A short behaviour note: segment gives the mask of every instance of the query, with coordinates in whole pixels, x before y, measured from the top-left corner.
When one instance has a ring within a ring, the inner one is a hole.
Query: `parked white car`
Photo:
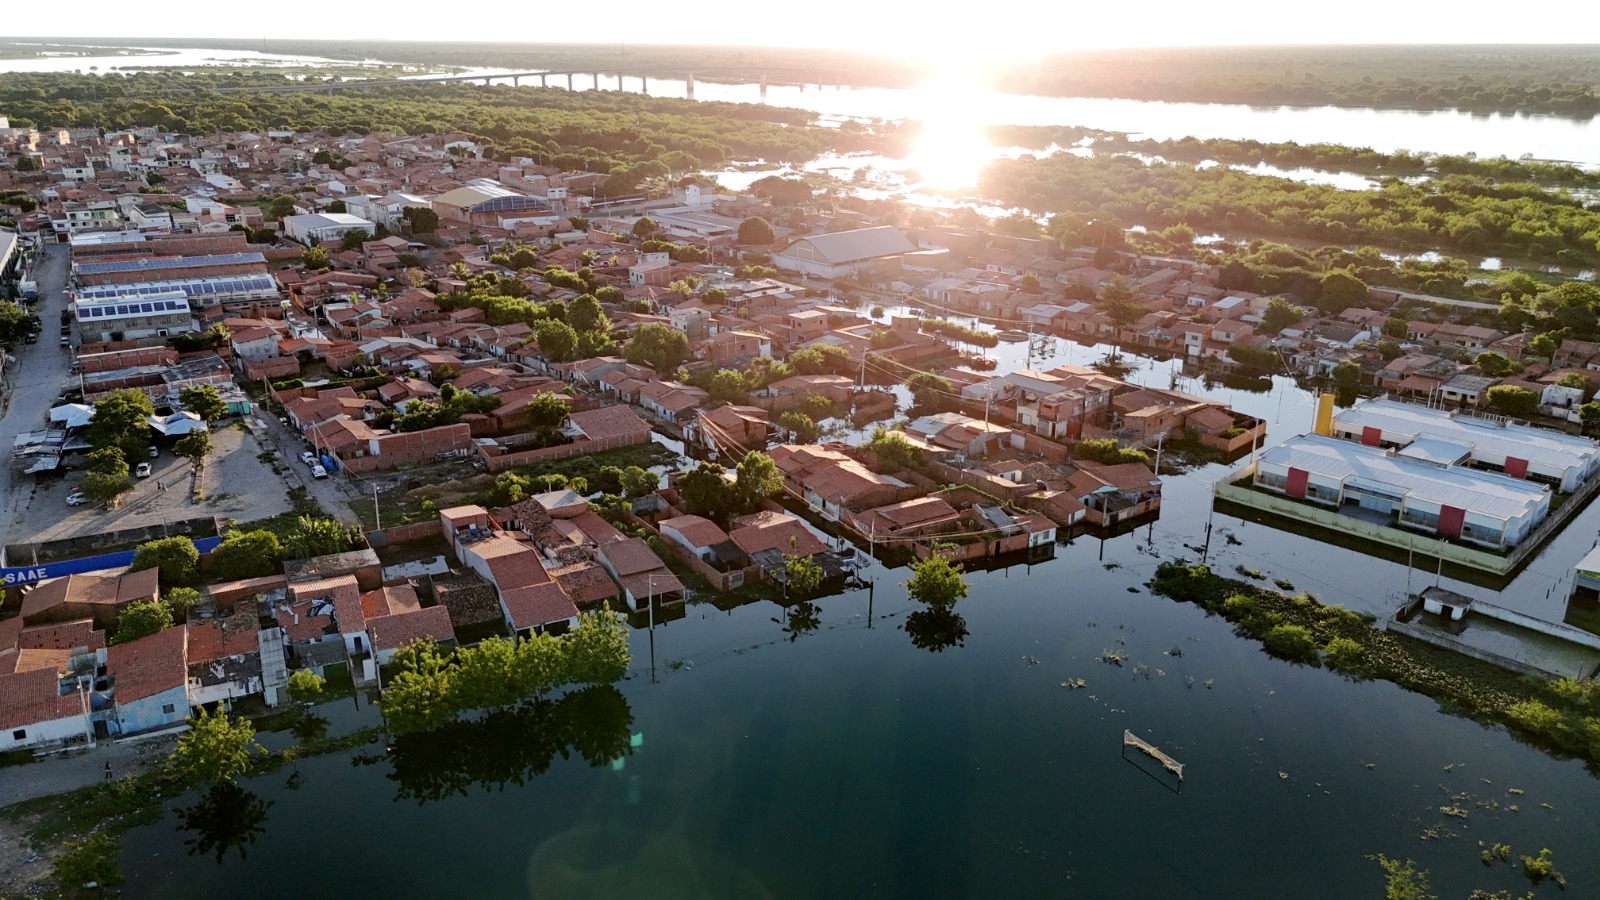
[[[150,462],[140,462],[135,469],[135,476],[142,479],[150,477],[152,473],[152,468]]]
[[[328,477],[328,472],[322,465],[319,464],[313,465],[311,474],[314,479],[322,479]]]
[[[317,465],[317,461],[316,456],[312,453],[307,451],[301,453],[299,458],[302,463],[308,466],[313,466]]]
[[[67,496],[66,501],[67,505],[72,506],[82,505],[88,502],[81,490],[75,490]]]

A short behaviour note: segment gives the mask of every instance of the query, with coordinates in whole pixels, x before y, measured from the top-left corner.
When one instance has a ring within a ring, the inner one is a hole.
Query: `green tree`
[[[1501,377],[1510,373],[1513,369],[1513,363],[1502,354],[1494,351],[1485,351],[1478,354],[1474,360],[1474,366],[1484,375],[1491,377]]]
[[[52,861],[51,875],[63,900],[71,900],[115,896],[113,889],[124,881],[120,868],[121,848],[115,835],[110,830],[102,830],[91,834],[80,840],[66,842],[64,851]]]
[[[623,495],[629,498],[641,497],[650,494],[656,490],[659,484],[659,476],[652,471],[636,466],[629,466],[621,471],[620,481]]]
[[[306,269],[321,270],[331,268],[329,253],[324,247],[306,247],[302,252],[301,257],[302,264]]]
[[[96,401],[85,435],[90,444],[98,450],[114,446],[120,451],[124,460],[130,467],[140,460],[146,458],[150,435],[148,417],[154,415],[154,407],[148,395],[137,389],[122,389]]]
[[[1587,393],[1589,389],[1589,381],[1581,373],[1575,372],[1567,372],[1557,382],[1558,386],[1579,390]]]
[[[190,587],[174,587],[164,591],[163,600],[170,610],[175,621],[182,621],[186,618],[188,611],[202,600],[202,596],[198,590]]]
[[[361,544],[360,529],[348,528],[332,518],[324,517],[301,516],[283,544],[286,555],[298,559],[341,553]]]
[[[529,495],[531,486],[528,478],[515,472],[507,471],[496,476],[492,497],[494,505],[502,507],[511,505],[520,502]]]
[[[848,350],[831,345],[812,345],[790,353],[787,360],[795,373],[808,375],[816,374],[839,373],[850,366]]]
[[[1529,352],[1535,356],[1544,358],[1553,361],[1553,357],[1559,348],[1559,343],[1555,336],[1549,333],[1542,333],[1532,338],[1527,345]]]
[[[279,194],[272,199],[267,210],[268,215],[275,220],[280,220],[295,213],[296,200],[293,196],[285,194]]]
[[[182,389],[179,394],[180,403],[189,411],[194,413],[209,425],[226,416],[229,408],[215,387],[207,383]]]
[[[821,431],[811,417],[803,413],[795,411],[785,411],[778,416],[777,424],[789,431],[795,443],[808,444],[815,442]]]
[[[648,217],[642,217],[633,224],[631,231],[634,236],[642,240],[647,239],[654,235],[657,229],[656,223]]]
[[[886,473],[891,473],[909,470],[919,470],[924,467],[924,461],[920,452],[900,433],[880,427],[874,430],[871,441],[865,446],[877,456],[879,471]]]
[[[325,693],[325,680],[311,669],[298,669],[291,673],[288,682],[288,690],[290,697],[299,702],[310,702],[320,698]]]
[[[596,490],[604,494],[615,494],[619,495],[623,492],[622,483],[622,469],[616,466],[607,465],[601,467],[591,480],[591,486]]]
[[[772,459],[762,451],[751,451],[742,458],[736,467],[734,491],[738,507],[734,514],[745,514],[759,509],[762,501],[779,493],[783,488],[783,478]]]
[[[385,686],[380,704],[385,720],[396,732],[431,731],[450,721],[456,714],[454,691],[455,670],[447,664],[436,643],[425,638],[418,638],[396,652],[392,661],[399,671]]]
[[[619,616],[611,611],[608,603],[603,603],[598,610],[580,614],[578,627],[565,638],[568,680],[579,684],[610,684],[625,676],[631,659],[628,647],[628,633]]]
[[[126,605],[118,615],[118,627],[108,643],[114,644],[127,643],[156,633],[174,624],[172,609],[163,600],[156,599],[147,601],[137,601]]]
[[[230,581],[264,576],[281,572],[283,553],[282,543],[274,532],[264,529],[245,531],[235,529],[227,533],[217,547],[210,552],[211,575],[217,579]]]
[[[1265,310],[1262,315],[1262,322],[1264,330],[1271,334],[1276,334],[1300,321],[1304,316],[1303,310],[1295,306],[1282,296],[1274,296],[1269,299]]]
[[[41,325],[38,316],[29,313],[22,307],[12,302],[0,302],[0,343],[11,344],[21,343],[41,332]]]
[[[728,295],[726,290],[717,287],[713,287],[704,291],[701,297],[702,302],[708,306],[720,307],[725,306],[728,302]]]
[[[720,369],[711,378],[707,389],[710,401],[740,404],[749,402],[744,377],[737,371],[726,369]]]
[[[1098,306],[1107,316],[1111,324],[1118,329],[1136,323],[1146,315],[1146,309],[1134,302],[1133,291],[1119,274],[1101,287],[1098,299]]]
[[[1368,301],[1368,288],[1366,284],[1348,271],[1335,270],[1327,273],[1321,278],[1321,291],[1318,306],[1326,313],[1336,315],[1347,309],[1361,306]]]
[[[86,473],[80,484],[80,489],[87,500],[94,503],[115,507],[121,495],[132,489],[134,483],[125,475],[118,476],[96,471]]]
[[[169,758],[170,769],[185,783],[198,787],[232,781],[250,769],[253,752],[264,752],[256,741],[253,726],[246,720],[230,721],[226,713],[219,709],[209,714],[202,708],[197,711],[189,729],[180,736],[176,747]]]
[[[159,582],[166,587],[193,584],[198,574],[199,552],[189,537],[171,536],[151,540],[138,546],[130,566],[130,571],[139,571],[151,568],[159,568]]]
[[[936,412],[948,409],[954,405],[955,389],[951,382],[939,376],[926,373],[918,373],[907,379],[905,383],[911,394],[914,408],[924,412]]]
[[[610,324],[597,298],[592,294],[585,293],[573,300],[566,310],[566,322],[580,335],[591,332],[609,332]]]
[[[205,457],[211,452],[213,445],[211,436],[208,431],[197,430],[185,435],[173,444],[174,451],[179,455],[189,459],[196,470],[204,468]]]
[[[1497,412],[1501,414],[1518,418],[1529,418],[1537,412],[1540,395],[1531,390],[1513,385],[1497,385],[1490,388],[1487,393],[1488,405]]]
[[[912,599],[936,609],[949,610],[967,595],[968,587],[961,565],[935,552],[935,554],[912,564],[913,577],[906,583],[908,594]]]
[[[548,436],[564,425],[570,417],[569,407],[560,395],[549,392],[539,392],[527,403],[526,408],[529,424],[532,429]]]
[[[776,238],[770,223],[759,215],[742,220],[738,230],[737,240],[738,244],[755,245],[764,245],[771,244]]]
[[[785,583],[786,591],[793,596],[802,597],[811,595],[820,588],[823,576],[823,568],[808,557],[786,554],[784,569],[786,579]]]
[[[688,338],[684,332],[666,325],[657,323],[645,323],[635,329],[633,336],[624,349],[624,356],[631,363],[647,366],[661,373],[668,373],[676,370],[688,357]]]
[[[722,467],[714,462],[703,461],[697,467],[679,476],[677,480],[677,490],[687,513],[706,516],[724,521],[733,509],[734,489]]]
[[[530,693],[517,677],[517,647],[515,642],[498,637],[490,637],[473,648],[458,650],[456,654],[456,670],[453,687],[455,705],[465,709],[479,709],[503,707],[517,702]]]
[[[1582,404],[1579,408],[1580,421],[1584,434],[1592,431],[1600,422],[1600,403],[1591,401]]]
[[[439,220],[437,213],[428,208],[418,207],[404,207],[402,211],[403,218],[410,223],[412,234],[426,234],[436,232]]]
[[[1389,337],[1398,340],[1406,338],[1409,330],[1409,326],[1406,320],[1400,317],[1392,317],[1386,320],[1382,328],[1384,334]]]
[[[554,320],[543,320],[534,325],[534,335],[541,353],[552,362],[559,362],[571,359],[576,348],[578,340],[577,332],[565,322]]]

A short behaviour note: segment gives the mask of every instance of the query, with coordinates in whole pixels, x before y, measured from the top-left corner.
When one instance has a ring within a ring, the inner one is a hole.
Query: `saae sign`
[[[127,567],[133,560],[134,550],[56,562],[36,566],[0,568],[0,584],[11,586],[28,584],[47,579],[88,572]],[[207,553],[221,542],[219,537],[209,537],[192,541],[200,553]]]

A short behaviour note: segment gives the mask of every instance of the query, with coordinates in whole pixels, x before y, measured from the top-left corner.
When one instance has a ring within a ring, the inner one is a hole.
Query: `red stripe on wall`
[[[1528,460],[1512,457],[1507,457],[1503,469],[1504,473],[1512,477],[1523,479],[1527,477],[1528,468],[1529,464]]]
[[[1378,428],[1369,426],[1365,426],[1362,431],[1361,440],[1362,445],[1376,447],[1380,445],[1382,436],[1382,431]]]
[[[1291,497],[1301,500],[1305,497],[1308,479],[1308,471],[1292,467],[1288,471],[1286,493]]]
[[[1465,510],[1459,507],[1443,506],[1440,511],[1437,533],[1444,537],[1459,538],[1463,527]]]

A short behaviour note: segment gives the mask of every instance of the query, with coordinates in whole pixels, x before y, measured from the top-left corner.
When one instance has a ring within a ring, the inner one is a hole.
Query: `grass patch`
[[[1583,759],[1591,773],[1600,774],[1600,682],[1544,681],[1518,675],[1488,663],[1373,627],[1371,618],[1317,602],[1307,594],[1288,596],[1245,581],[1220,577],[1205,567],[1164,561],[1150,586],[1153,592],[1196,605],[1233,623],[1237,634],[1262,641],[1271,653],[1315,665],[1320,661],[1352,676],[1385,680],[1426,695],[1481,722],[1501,724],[1518,737],[1549,752]]]

